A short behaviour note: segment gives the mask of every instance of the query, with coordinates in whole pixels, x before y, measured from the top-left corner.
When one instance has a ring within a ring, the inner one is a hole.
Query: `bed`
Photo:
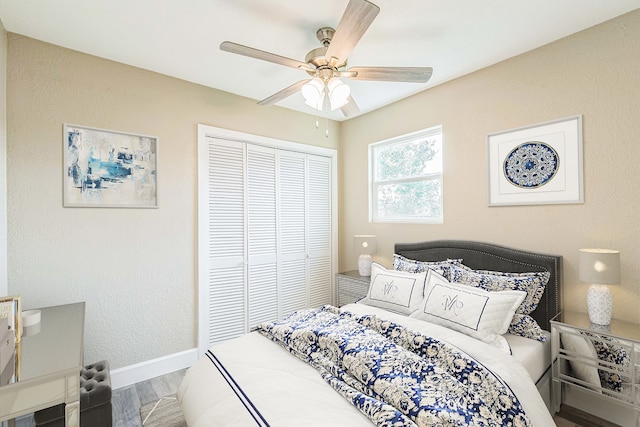
[[[554,425],[549,411],[550,369],[549,322],[560,310],[561,256],[534,253],[483,242],[447,240],[395,245],[394,269],[375,265],[369,294],[361,301],[338,308],[328,306],[299,311],[281,321],[262,325],[259,330],[212,346],[198,362],[188,370],[176,393],[189,427],[220,426],[330,426],[443,425]],[[490,289],[501,280],[502,274],[520,284],[521,276],[533,275],[547,278],[534,304],[527,305],[528,293],[521,290]],[[375,290],[385,293],[394,287],[406,292],[411,303],[396,311],[396,300],[379,301]],[[539,326],[538,340],[519,335],[519,317],[532,317]],[[466,313],[461,304],[476,308],[470,301],[483,301],[478,317],[450,318],[436,310]],[[431,309],[427,306],[438,296],[448,298],[452,288],[463,298]],[[500,334],[491,328],[499,328],[509,326],[509,333]],[[477,326],[470,337],[465,321]],[[424,283],[419,291],[405,283]],[[497,312],[507,311],[507,323],[502,319],[492,307]],[[479,284],[469,286],[470,282],[477,279]],[[441,264],[450,267],[438,271]],[[526,314],[518,314],[526,306]]]

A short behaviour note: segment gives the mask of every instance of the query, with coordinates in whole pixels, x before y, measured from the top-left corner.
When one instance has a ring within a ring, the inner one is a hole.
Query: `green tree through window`
[[[443,218],[442,203],[442,127],[435,127],[370,145],[370,217],[373,222],[420,222],[441,223]]]

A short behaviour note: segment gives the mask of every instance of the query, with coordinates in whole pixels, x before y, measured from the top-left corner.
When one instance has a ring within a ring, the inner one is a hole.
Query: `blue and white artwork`
[[[509,182],[521,188],[535,188],[543,186],[553,179],[559,167],[559,157],[556,151],[551,145],[538,141],[528,141],[516,147],[509,152],[505,158],[503,167],[505,176]]]
[[[64,205],[68,207],[128,207],[157,208],[157,138],[153,137],[64,124],[64,156],[65,164]]]
[[[566,118],[496,133],[488,135],[489,185],[489,206],[510,205],[558,204],[584,203],[582,164],[582,115]]]

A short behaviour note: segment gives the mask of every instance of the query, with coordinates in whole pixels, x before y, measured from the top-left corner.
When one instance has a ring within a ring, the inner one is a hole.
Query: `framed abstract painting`
[[[489,189],[488,206],[584,203],[582,137],[582,117],[578,115],[564,119],[543,123],[488,135],[488,151]]]
[[[158,138],[154,137],[68,124],[64,124],[63,140],[64,152],[64,207],[100,207],[157,208],[157,166]]]

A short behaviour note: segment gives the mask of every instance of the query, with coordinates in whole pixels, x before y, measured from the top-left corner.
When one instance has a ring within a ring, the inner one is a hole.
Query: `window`
[[[370,220],[375,222],[443,223],[442,190],[442,127],[438,126],[421,131],[369,145],[370,198]]]

